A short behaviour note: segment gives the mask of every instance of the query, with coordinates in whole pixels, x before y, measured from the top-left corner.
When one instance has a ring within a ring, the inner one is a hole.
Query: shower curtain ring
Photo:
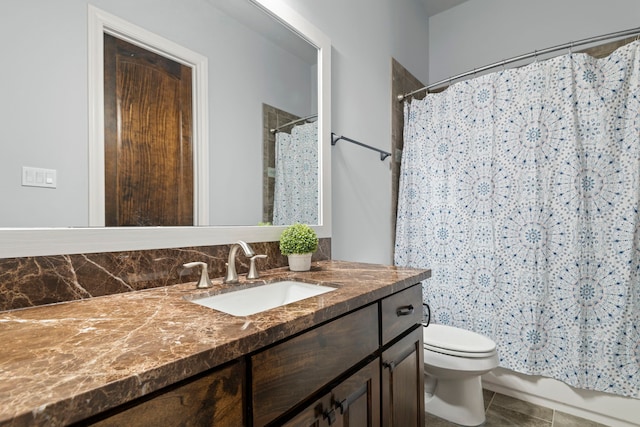
[[[537,50],[534,50],[534,62],[537,63],[538,61],[538,59]]]
[[[571,41],[570,43],[569,52],[571,56],[573,53],[573,41]]]

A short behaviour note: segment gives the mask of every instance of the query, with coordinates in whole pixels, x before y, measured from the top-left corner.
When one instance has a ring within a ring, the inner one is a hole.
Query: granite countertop
[[[263,271],[259,281],[246,282],[243,276],[239,285],[223,285],[221,278],[212,280],[214,287],[204,291],[211,294],[230,289],[283,278],[333,285],[337,290],[285,306],[244,317],[236,317],[189,302],[185,299],[204,292],[190,283],[20,310],[0,312],[0,425],[64,425],[78,421],[212,368],[410,286],[429,277],[430,271],[379,265],[336,261],[322,261],[313,264],[311,272],[295,273],[285,268]]]

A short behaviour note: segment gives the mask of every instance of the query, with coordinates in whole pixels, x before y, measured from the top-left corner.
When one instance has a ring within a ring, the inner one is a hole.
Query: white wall
[[[535,1],[519,0],[470,0],[461,5],[430,18],[429,22],[430,72],[430,82],[438,81],[460,73],[521,54],[572,41],[640,26],[640,2],[636,0],[539,0]],[[506,370],[500,369],[486,377],[485,383],[494,390],[510,394],[523,399],[549,406],[610,425],[640,425],[640,401],[608,394],[574,389],[560,382],[546,378],[517,375]]]
[[[428,67],[427,18],[420,0],[283,0],[332,39],[332,126],[334,132],[390,152],[391,138],[391,57],[395,58],[417,77],[426,81]],[[390,159],[381,162],[377,153],[340,140],[332,149],[332,257],[336,259],[391,264],[392,260],[391,235],[391,184]]]
[[[0,49],[3,53],[3,67],[0,73],[0,111],[3,126],[0,141],[0,227],[56,227],[88,225],[87,30],[87,0],[3,0],[0,4]],[[92,5],[172,41],[209,58],[209,104],[211,188],[211,223],[217,225],[255,225],[262,220],[262,102],[304,117],[315,110],[311,92],[315,66],[284,50],[216,9],[207,0],[135,0],[90,0]],[[58,170],[58,188],[48,189],[21,186],[21,165]]]

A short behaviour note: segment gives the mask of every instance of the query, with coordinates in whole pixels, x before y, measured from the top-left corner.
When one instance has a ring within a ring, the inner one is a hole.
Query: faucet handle
[[[201,276],[198,283],[196,287],[199,288],[208,288],[212,286],[211,280],[208,275],[208,267],[206,263],[202,262],[192,262],[183,264],[183,267],[189,269],[200,266],[202,267]]]
[[[257,269],[255,260],[259,258],[267,258],[267,255],[261,254],[257,255],[255,255],[250,258],[250,267],[249,271],[247,275],[247,279],[254,280],[252,279],[257,279],[259,278],[259,274]]]

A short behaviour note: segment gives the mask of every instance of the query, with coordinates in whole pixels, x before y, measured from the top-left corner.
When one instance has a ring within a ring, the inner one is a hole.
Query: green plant
[[[318,238],[314,230],[309,225],[297,223],[286,228],[282,233],[280,237],[279,244],[280,250],[283,255],[300,254],[315,252],[318,246]]]

